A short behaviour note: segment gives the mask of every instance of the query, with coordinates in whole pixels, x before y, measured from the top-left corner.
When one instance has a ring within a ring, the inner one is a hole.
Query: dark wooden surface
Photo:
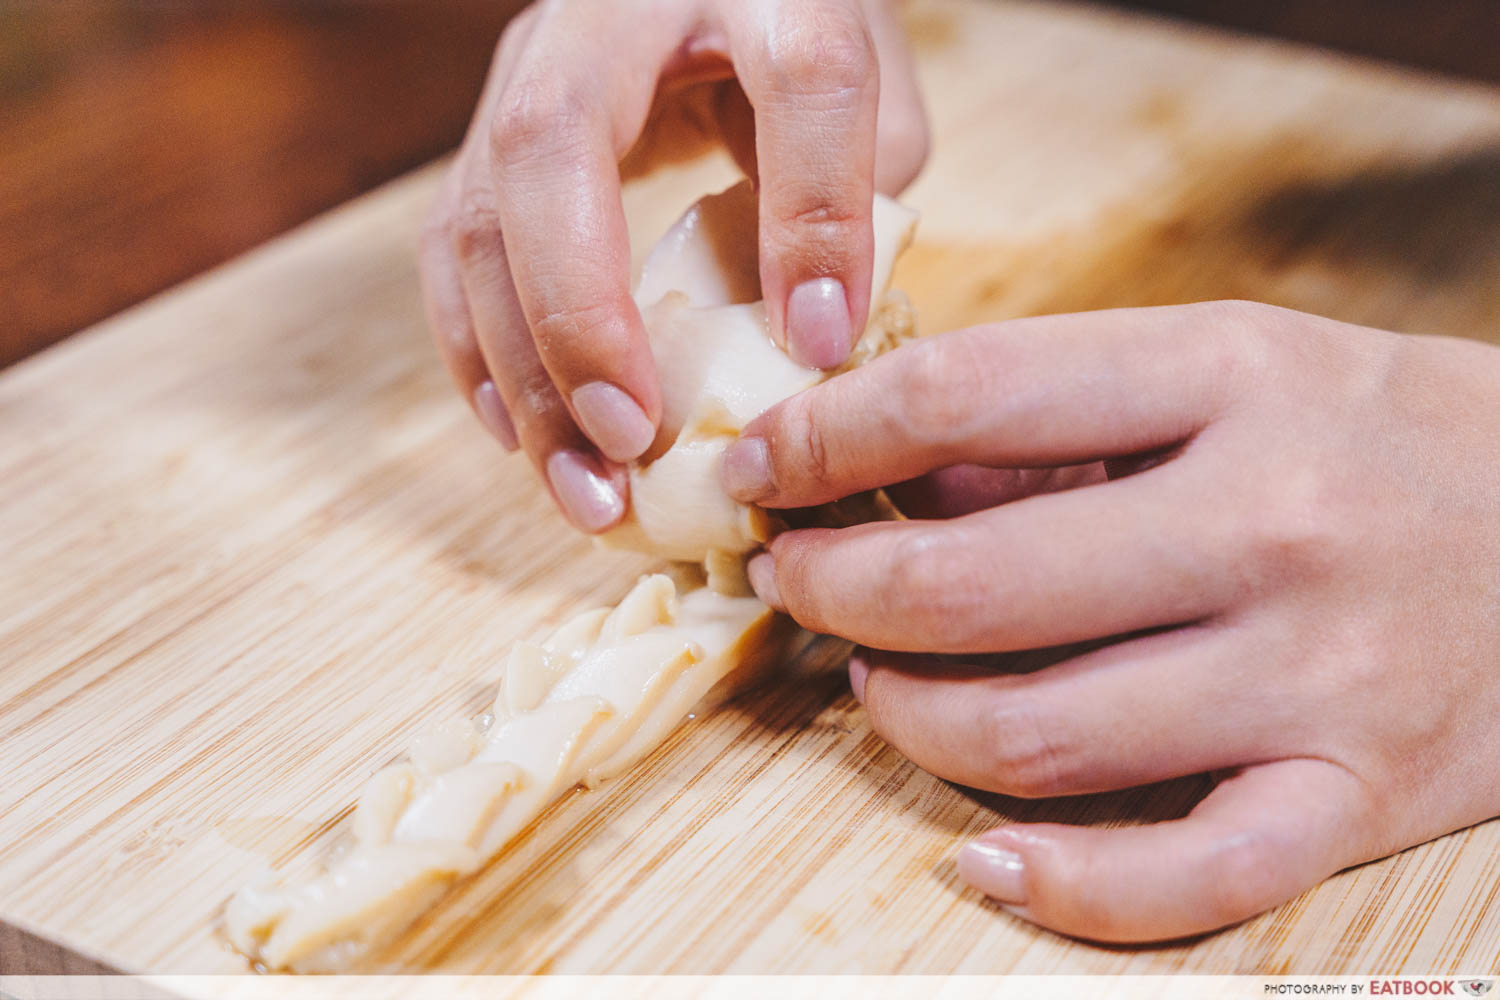
[[[0,0],[0,366],[8,363],[255,245],[301,221],[443,153],[460,140],[499,31],[520,0],[344,0]]]
[[[520,0],[0,0],[0,367],[215,264],[451,148],[459,141],[498,34]],[[1139,0],[1133,5],[1411,63],[1440,71],[1500,81],[1500,3],[1491,0]]]
[[[1244,31],[1255,32],[1357,54],[1395,61],[1450,75],[1500,82],[1500,3],[1495,0],[1129,0],[1126,5]]]

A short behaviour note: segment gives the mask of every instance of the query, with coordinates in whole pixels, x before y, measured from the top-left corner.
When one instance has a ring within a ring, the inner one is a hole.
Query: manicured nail
[[[848,666],[851,690],[858,703],[864,704],[864,693],[870,666],[863,656],[861,650],[857,650],[851,655]]]
[[[581,452],[574,450],[562,450],[551,455],[546,464],[548,478],[568,518],[580,529],[589,533],[598,533],[615,524],[624,514],[624,502],[611,483],[592,468],[590,460]]]
[[[721,462],[721,481],[724,488],[731,497],[742,502],[753,502],[769,496],[774,490],[768,446],[763,438],[756,436],[737,439],[726,451]]]
[[[747,575],[753,589],[762,602],[779,611],[786,611],[776,582],[774,560],[770,553],[763,552],[750,559],[746,567]]]
[[[821,278],[804,282],[796,287],[789,297],[786,313],[786,330],[788,353],[797,363],[810,367],[824,369],[834,368],[846,361],[852,346],[851,325],[846,292],[842,284],[834,278]]]
[[[965,882],[1001,903],[1022,906],[1026,904],[1025,870],[1024,861],[1018,854],[979,839],[965,845],[958,855],[957,862],[958,871]]]
[[[505,450],[512,452],[516,451],[519,445],[514,425],[493,382],[488,380],[483,382],[473,391],[473,405],[483,424],[502,445]]]
[[[596,381],[581,386],[572,393],[571,400],[583,431],[608,458],[620,462],[628,462],[638,457],[649,448],[656,434],[655,427],[640,406],[622,389],[608,382]]]

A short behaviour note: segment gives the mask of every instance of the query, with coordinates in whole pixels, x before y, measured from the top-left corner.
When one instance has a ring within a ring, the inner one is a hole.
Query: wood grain
[[[92,0],[68,3],[24,0],[0,4],[0,193],[0,364],[10,363],[410,169],[456,145],[465,128],[498,35],[522,0],[474,0],[288,3],[283,0]],[[1491,0],[1450,0],[1428,5],[1374,0],[1129,0],[1124,4],[1500,82],[1500,23]]]
[[[523,0],[384,0],[378,3],[288,3],[277,0],[95,0],[64,2],[0,2],[0,228],[0,368],[457,146],[468,121],[500,30]]]
[[[586,605],[620,597],[644,561],[594,549],[553,514],[522,459],[501,457],[451,392],[425,340],[410,251],[438,174],[428,169],[0,376],[0,546],[0,649],[0,920],[119,969],[190,973],[243,970],[215,930],[222,901],[267,861],[282,864],[330,843],[362,780],[427,720],[479,711],[491,694],[501,651]],[[925,212],[919,243],[900,272],[926,330],[1040,311],[1244,295],[1392,328],[1500,339],[1500,92],[1058,4],[922,0],[911,13],[938,133],[935,159],[908,199]],[[382,957],[392,968],[454,972],[669,971],[1457,973],[1493,968],[1500,949],[1500,824],[1489,823],[1341,875],[1279,909],[1219,935],[1159,948],[1100,948],[1064,940],[1014,921],[957,884],[951,858],[961,838],[1006,817],[1114,824],[1181,815],[1204,790],[1198,778],[1103,797],[1035,803],[969,794],[924,775],[880,743],[838,677],[763,690],[692,722],[634,773],[598,791],[573,793]],[[723,158],[679,161],[630,184],[626,206],[641,242],[652,240],[691,196],[728,178]]]

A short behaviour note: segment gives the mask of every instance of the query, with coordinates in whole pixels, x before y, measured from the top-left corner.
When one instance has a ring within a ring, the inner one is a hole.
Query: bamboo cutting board
[[[261,868],[331,844],[361,783],[427,721],[482,711],[504,649],[586,606],[619,598],[646,561],[596,550],[553,514],[522,458],[502,457],[449,388],[424,335],[411,250],[439,174],[430,168],[0,376],[0,972],[64,971],[92,960],[126,970],[198,974],[245,969],[216,935],[222,901]],[[923,0],[909,11],[936,129],[935,159],[907,199],[925,212],[919,242],[900,272],[926,331],[1035,312],[1232,297],[1256,298],[1390,328],[1500,339],[1500,93],[1079,6]],[[555,806],[502,858],[451,896],[386,956],[399,969],[453,972],[668,971],[1459,973],[1495,969],[1500,951],[1500,823],[1488,824],[1341,875],[1283,908],[1221,934],[1164,948],[1104,949],[1064,940],[1013,920],[958,884],[950,861],[961,839],[1006,817],[1116,823],[1181,815],[1204,789],[1198,781],[1051,804],[972,796],[918,772],[872,734],[839,675],[757,692],[689,724],[631,775]],[[634,232],[647,244],[694,195],[728,179],[723,159],[680,156],[627,191]]]

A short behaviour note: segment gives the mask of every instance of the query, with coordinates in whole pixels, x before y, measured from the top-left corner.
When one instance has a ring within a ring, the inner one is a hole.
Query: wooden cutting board
[[[182,973],[244,970],[216,932],[222,901],[258,870],[330,844],[361,782],[427,721],[482,711],[507,644],[623,593],[645,560],[596,550],[553,513],[522,458],[503,457],[449,388],[425,336],[411,251],[439,174],[429,168],[4,374],[0,396],[0,972],[82,968],[85,957],[121,969]],[[900,270],[926,331],[1044,311],[1246,296],[1396,329],[1500,338],[1500,92],[1080,6],[923,0],[909,10],[936,130],[935,158],[907,200],[924,211],[920,242]],[[1204,789],[1198,780],[1084,800],[1038,803],[971,795],[924,775],[880,743],[837,675],[762,691],[691,723],[629,777],[568,798],[405,938],[390,956],[400,969],[449,971],[1474,972],[1495,967],[1500,948],[1500,824],[1487,824],[1341,875],[1277,911],[1203,940],[1161,948],[1105,949],[1068,941],[1015,921],[957,883],[951,858],[962,839],[1007,817],[1119,824],[1182,814]],[[729,177],[722,158],[678,159],[629,186],[634,232],[647,244],[692,197]]]

